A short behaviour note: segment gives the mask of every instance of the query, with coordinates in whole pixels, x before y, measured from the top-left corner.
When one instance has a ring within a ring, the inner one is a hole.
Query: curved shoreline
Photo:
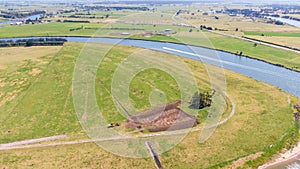
[[[275,63],[258,58],[247,55],[237,55],[236,53],[220,49],[216,48],[211,48],[209,47],[185,43],[175,42],[164,41],[144,39],[134,38],[126,38],[118,37],[100,36],[70,36],[64,35],[66,36],[61,36],[57,35],[59,36],[30,36],[12,37],[1,37],[0,40],[2,39],[6,39],[25,38],[38,38],[47,37],[51,38],[52,37],[70,38],[74,37],[75,38],[102,38],[119,39],[138,40],[144,41],[157,42],[175,44],[182,45],[186,45],[194,47],[198,47],[206,49],[209,49],[217,51],[231,54],[243,57],[252,59],[266,63],[279,67],[285,68],[285,69],[299,73],[300,73],[300,70],[297,70],[286,66],[278,63]]]
[[[275,167],[278,167],[282,165],[290,163],[296,160],[296,158],[299,158],[300,156],[300,140],[297,145],[290,150],[287,150],[286,152],[278,154],[281,156],[277,158],[272,162],[270,162],[258,167],[258,169],[271,169]]]

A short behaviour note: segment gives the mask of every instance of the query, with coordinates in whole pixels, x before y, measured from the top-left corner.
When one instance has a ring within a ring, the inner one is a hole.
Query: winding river
[[[200,47],[181,44],[162,42],[139,40],[126,39],[106,38],[75,37],[58,37],[60,38],[64,38],[71,42],[88,42],[110,44],[118,44],[126,46],[132,46],[145,48],[164,52],[177,55],[183,57],[189,58],[206,63],[222,67],[229,70],[239,73],[260,81],[265,82],[278,87],[284,91],[285,91],[300,98],[300,73],[295,71],[291,70],[258,60],[225,52]],[[12,40],[25,39],[27,38],[2,38],[2,40]],[[47,38],[45,37],[34,37],[37,38]]]
[[[293,26],[300,28],[300,21],[298,21],[290,19],[283,18],[277,17],[268,17],[266,18],[270,18],[274,20],[280,21],[284,23],[286,23]]]
[[[9,24],[16,22],[22,22],[28,20],[28,19],[33,20],[39,19],[44,15],[42,14],[37,14],[35,15],[29,16],[26,18],[12,19],[8,21],[0,22],[0,25],[4,25]]]

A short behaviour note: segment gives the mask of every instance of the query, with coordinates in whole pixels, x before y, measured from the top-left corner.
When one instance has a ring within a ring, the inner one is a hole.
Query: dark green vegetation
[[[1,41],[0,39],[0,47],[19,47],[26,46],[24,47],[39,46],[63,46],[64,44],[67,40],[62,38],[40,38],[38,39],[22,39],[14,41],[9,40]]]

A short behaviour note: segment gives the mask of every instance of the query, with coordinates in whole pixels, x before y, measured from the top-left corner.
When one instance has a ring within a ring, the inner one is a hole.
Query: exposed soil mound
[[[150,131],[151,132],[156,132],[170,130],[176,130],[188,128],[196,126],[199,122],[195,117],[183,111],[179,108],[178,107],[181,103],[181,101],[176,101],[176,102],[168,104],[164,106],[156,107],[149,110],[136,116],[132,116],[128,117],[131,118],[124,123],[123,123],[126,128],[137,129],[145,129]]]

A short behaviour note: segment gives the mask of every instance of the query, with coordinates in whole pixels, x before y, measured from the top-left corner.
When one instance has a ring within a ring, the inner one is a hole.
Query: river
[[[23,18],[13,19],[12,19],[8,21],[0,22],[0,26],[1,25],[9,24],[17,22],[22,22],[28,20],[28,19],[33,20],[39,19],[44,15],[42,14],[38,14],[30,16],[26,18],[21,19]]]
[[[111,44],[118,44],[128,46],[132,46],[146,48],[164,52],[177,55],[183,57],[189,58],[206,63],[218,66],[222,66],[224,68],[247,76],[260,81],[268,83],[281,89],[287,92],[300,98],[300,73],[281,67],[268,63],[254,59],[229,53],[206,48],[186,45],[180,44],[161,42],[138,40],[125,39],[105,38],[74,37],[58,37],[61,38],[66,38],[70,42],[89,42]],[[3,40],[13,40],[24,39],[26,38],[3,38]],[[220,59],[214,59],[216,54]]]
[[[164,52],[177,55],[183,57],[189,58],[206,63],[222,67],[229,70],[242,74],[262,82],[266,82],[300,98],[300,73],[281,67],[268,63],[254,59],[229,53],[206,48],[186,45],[163,42],[148,41],[140,40],[123,39],[107,38],[99,38],[77,37],[58,37],[61,38],[66,38],[70,42],[91,42],[95,43],[116,44],[146,48]],[[286,168],[286,166],[291,169],[295,168],[299,168],[300,162],[296,159],[284,164],[284,166],[278,166],[278,168]],[[12,40],[25,39],[27,38],[5,38],[1,40]],[[216,54],[220,59],[215,59]],[[40,38],[39,36],[34,38]]]
[[[272,168],[273,169],[299,169],[300,167],[300,158],[298,155],[298,157],[283,163],[279,164],[275,166],[270,167],[270,169]]]
[[[287,24],[297,27],[299,27],[300,29],[300,21],[298,21],[290,19],[283,18],[277,17],[268,17],[266,18],[270,18],[274,20],[280,21]]]

